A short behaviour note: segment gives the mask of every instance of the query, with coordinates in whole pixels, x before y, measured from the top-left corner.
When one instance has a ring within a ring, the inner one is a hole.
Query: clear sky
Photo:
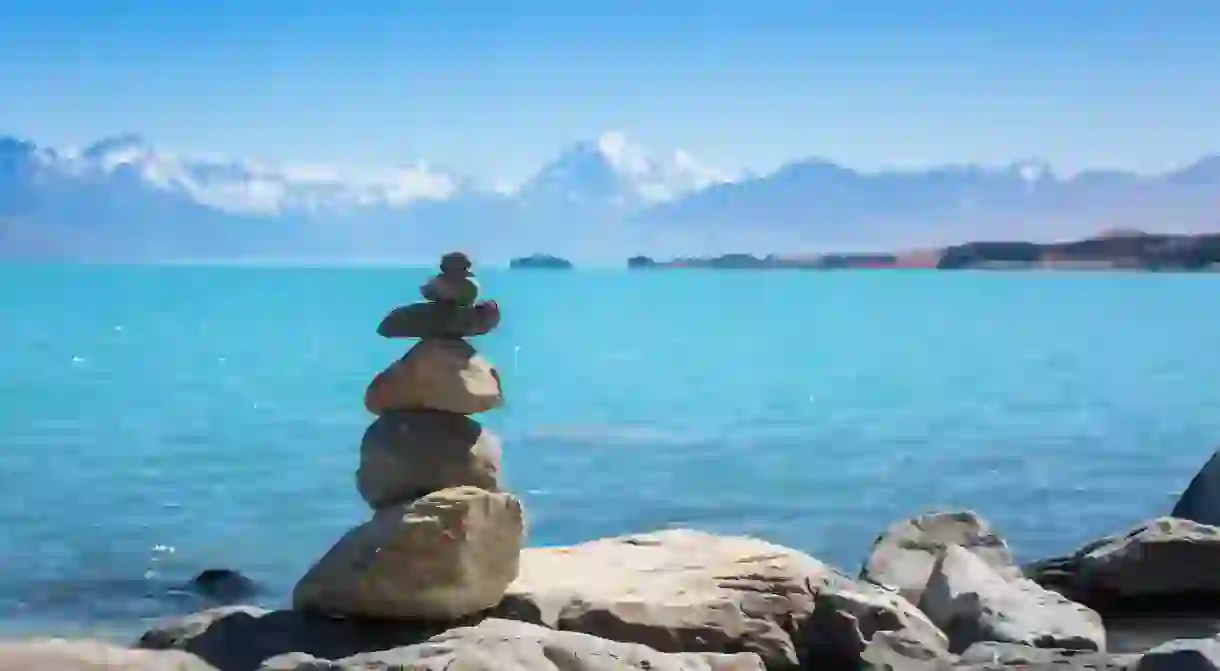
[[[714,165],[763,171],[800,157],[820,156],[862,168],[967,161],[994,163],[1041,156],[1068,172],[1087,165],[1160,170],[1220,149],[1220,2],[1096,0],[740,0],[733,2],[681,0],[403,0],[297,0],[0,0],[0,131],[55,145],[82,145],[101,136],[134,130],[167,150],[273,160],[365,164],[403,163],[423,159],[487,180],[521,180],[566,145],[614,128],[655,149],[684,148]]]

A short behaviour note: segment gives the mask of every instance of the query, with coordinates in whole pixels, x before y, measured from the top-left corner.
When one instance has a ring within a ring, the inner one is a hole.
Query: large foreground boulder
[[[408,411],[389,412],[372,423],[363,435],[357,479],[357,488],[362,498],[374,509],[401,503],[408,503],[429,493],[452,487],[473,486],[491,492],[500,491],[501,446],[498,438],[475,421],[462,415],[436,411]]]
[[[123,648],[110,643],[94,640],[37,639],[31,640],[0,642],[0,671],[166,671],[217,671],[215,667],[192,654],[176,650],[158,651]]]
[[[428,409],[468,415],[477,414],[499,407],[503,401],[500,377],[494,366],[476,352],[473,346],[463,340],[451,339],[437,339],[420,341],[402,358],[383,371],[377,374],[366,390],[364,401],[366,409],[372,414],[381,415],[393,410],[414,409]]]
[[[389,507],[375,512],[372,520],[348,532],[300,579],[293,592],[294,608],[345,616],[452,620],[495,606],[518,573],[518,557],[524,541],[524,523],[521,502],[511,494],[487,492],[473,487],[459,487],[433,493],[410,504]]]
[[[416,645],[369,652],[335,660],[325,660],[303,653],[293,653],[266,660],[259,671],[353,671],[373,669],[408,669],[416,671],[638,671],[764,671],[758,655],[744,653],[731,655],[708,653],[662,653],[642,645],[609,641],[577,632],[556,631],[526,623],[489,618],[476,626],[455,628]]]
[[[448,303],[419,303],[397,308],[390,312],[378,326],[377,333],[386,338],[458,338],[473,337],[487,334],[499,325],[501,318],[500,308],[495,301],[486,301],[470,306]]]
[[[1192,480],[1173,508],[1170,516],[1213,526],[1220,526],[1220,450],[1217,450]]]
[[[959,546],[974,554],[1001,576],[1008,578],[1020,577],[1020,572],[1006,543],[987,522],[971,511],[930,513],[894,524],[878,537],[871,553],[860,572],[860,578],[896,590],[912,603],[918,603],[939,555],[947,546]]]
[[[654,533],[598,540],[570,547],[528,549],[522,552],[520,576],[509,588],[496,616],[528,621],[557,629],[577,631],[612,640],[643,644],[663,652],[758,652],[770,669],[793,668],[802,663],[814,664],[816,669],[859,668],[862,654],[877,631],[900,632],[937,650],[946,648],[944,635],[904,598],[869,585],[861,584],[805,554],[753,538],[720,536],[689,530],[667,530]]]
[[[919,607],[948,636],[950,652],[960,653],[975,643],[989,641],[1024,644],[1035,647],[1086,650],[1105,650],[1106,634],[1100,615],[1026,579],[1009,580],[997,573],[983,560],[964,548],[951,545],[942,552],[936,561]]]
[[[1102,539],[1086,545],[1071,556],[1038,562],[1026,568],[1027,576],[1105,614],[1179,612],[1200,608],[1215,609],[1220,601],[1220,529],[1183,519],[1161,518],[1142,524],[1126,534]]]

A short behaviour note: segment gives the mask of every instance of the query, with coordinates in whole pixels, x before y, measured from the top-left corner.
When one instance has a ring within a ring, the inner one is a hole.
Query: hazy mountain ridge
[[[0,138],[0,257],[21,259],[146,260],[243,259],[425,260],[443,248],[462,247],[482,257],[499,260],[544,250],[576,259],[618,260],[635,253],[688,254],[908,247],[947,244],[980,239],[1047,240],[1077,237],[1116,227],[1161,232],[1220,231],[1220,156],[1207,156],[1179,170],[1151,176],[1099,169],[1060,179],[1047,164],[1033,159],[999,167],[939,166],[923,170],[860,172],[819,158],[796,161],[761,177],[715,169],[681,151],[658,157],[614,132],[593,141],[574,144],[514,190],[483,189],[462,175],[421,162],[390,169],[346,170],[323,166],[271,165],[251,161],[182,157],[161,151],[134,134],[105,139],[79,151],[57,150],[14,138]]]

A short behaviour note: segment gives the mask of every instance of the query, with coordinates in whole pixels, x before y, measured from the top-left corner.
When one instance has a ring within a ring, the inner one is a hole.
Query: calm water
[[[765,273],[639,272],[483,272],[485,294],[502,302],[505,325],[476,343],[502,369],[508,404],[483,419],[504,438],[507,478],[528,506],[534,544],[553,544],[674,525],[764,536],[855,571],[875,535],[892,520],[937,507],[973,507],[992,519],[1024,558],[1056,552],[1170,509],[1175,496],[1220,440],[1220,287],[1215,275],[941,274],[926,272]],[[127,635],[141,629],[140,620],[198,606],[169,588],[207,566],[236,567],[271,586],[266,603],[281,604],[293,582],[341,533],[368,515],[353,486],[359,440],[369,418],[360,404],[364,385],[405,346],[376,337],[374,327],[389,308],[414,299],[424,270],[11,267],[0,267],[0,478],[0,631]]]

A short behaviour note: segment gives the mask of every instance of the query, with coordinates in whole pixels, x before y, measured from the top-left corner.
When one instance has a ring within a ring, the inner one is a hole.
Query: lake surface
[[[475,343],[501,370],[508,402],[481,419],[503,437],[508,484],[525,500],[535,546],[675,526],[756,535],[803,550],[855,572],[876,535],[892,521],[928,510],[969,506],[993,521],[1023,559],[1055,553],[1167,511],[1220,439],[1220,278],[1214,275],[940,273],[924,271],[802,272],[481,272],[485,296],[501,301],[505,323]],[[149,619],[198,606],[171,588],[207,566],[234,567],[269,585],[263,603],[281,605],[298,576],[344,532],[369,516],[353,485],[361,434],[371,419],[361,407],[364,385],[408,345],[378,338],[374,328],[390,307],[414,301],[427,269],[308,269],[4,266],[0,268],[0,633],[132,635]]]

